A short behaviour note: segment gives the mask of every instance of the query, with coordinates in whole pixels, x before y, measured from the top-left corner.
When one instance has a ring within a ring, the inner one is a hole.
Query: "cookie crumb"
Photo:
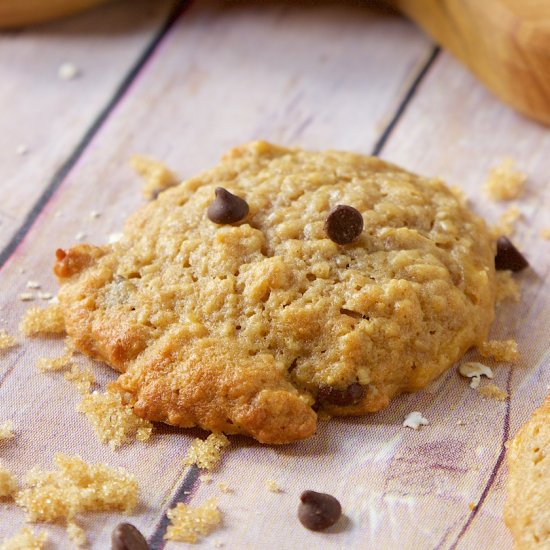
[[[403,423],[403,427],[408,427],[413,429],[418,430],[420,426],[425,425],[429,425],[429,421],[424,417],[423,417],[422,413],[417,411],[413,411],[406,416]]]
[[[517,221],[520,217],[521,213],[520,209],[516,206],[510,206],[506,211],[502,213],[497,224],[491,228],[492,234],[496,237],[503,235],[512,235],[515,230],[515,225]]]
[[[77,407],[77,411],[85,414],[100,441],[108,444],[114,450],[134,438],[142,443],[150,438],[153,427],[152,423],[136,415],[131,407],[123,403],[120,395],[108,392],[103,393],[95,392],[85,395],[81,402]]]
[[[209,483],[213,480],[213,476],[210,474],[203,474],[199,476],[199,480],[203,483]]]
[[[21,293],[18,295],[18,299],[21,301],[32,301],[35,299],[35,295],[33,293],[27,292],[23,292],[25,293]]]
[[[281,487],[274,480],[270,479],[269,479],[265,481],[265,485],[268,491],[275,493],[281,493],[282,491]]]
[[[210,498],[204,502],[201,506],[194,508],[179,502],[175,507],[167,511],[167,515],[170,521],[164,539],[172,541],[195,543],[199,540],[199,536],[206,536],[218,526],[221,522],[221,513],[217,506],[217,502],[215,498]]]
[[[63,352],[60,356],[53,358],[38,358],[37,368],[43,372],[49,372],[62,370],[70,365],[75,350],[73,341],[68,337],[65,342],[65,346]]]
[[[231,488],[224,482],[219,482],[217,485],[219,490],[223,492],[224,493],[229,494],[234,492],[232,488]]]
[[[31,307],[25,313],[19,327],[22,333],[27,337],[48,334],[61,334],[65,333],[65,325],[63,311],[60,305],[51,305],[45,308]]]
[[[206,440],[196,439],[193,442],[184,462],[187,465],[196,465],[207,470],[212,470],[220,463],[222,455],[222,450],[230,444],[229,440],[223,433],[211,433]]]
[[[0,423],[0,441],[4,440],[11,439],[14,437],[13,430],[13,421],[9,420]]]
[[[82,232],[78,232],[75,236],[75,240],[80,241],[84,240],[87,236],[86,233]]]
[[[40,532],[37,536],[32,530],[27,527],[23,527],[20,531],[10,538],[4,540],[0,545],[0,550],[43,550],[48,535],[44,532]]]
[[[53,296],[54,295],[50,292],[38,292],[37,295],[39,299],[43,300],[48,301],[52,300]]]
[[[161,192],[170,187],[177,185],[179,181],[175,174],[173,173],[162,163],[141,155],[134,155],[130,160],[131,167],[146,181],[141,191],[146,199],[154,199]]]
[[[464,377],[471,378],[470,385],[471,388],[476,389],[479,387],[481,376],[485,376],[491,380],[494,376],[492,371],[489,367],[478,362],[467,362],[460,365],[458,370],[460,374]]]
[[[92,210],[89,215],[90,218],[93,219],[97,219],[101,217],[101,213],[99,211],[93,210]]]
[[[496,302],[497,304],[505,300],[510,299],[515,302],[519,302],[520,298],[520,290],[517,281],[513,279],[512,272],[508,270],[496,272]]]
[[[545,228],[540,231],[540,237],[545,240],[550,240],[550,227],[546,228]]]
[[[4,468],[0,461],[0,499],[7,498],[11,498],[16,493],[17,489],[17,482],[15,478],[8,470]]]
[[[457,426],[465,426],[466,424],[466,422],[462,420],[458,420],[456,423]]]
[[[54,522],[60,520],[71,523],[76,515],[89,511],[113,511],[118,510],[130,513],[137,505],[138,486],[134,477],[121,468],[114,469],[104,464],[89,465],[78,456],[73,457],[57,453],[54,458],[58,470],[50,471],[29,470],[24,480],[24,488],[16,495],[16,503],[27,511],[27,522]],[[76,535],[78,531],[72,528],[72,532]]]
[[[497,361],[514,363],[517,362],[519,355],[516,341],[512,339],[500,341],[496,340],[490,340],[482,343],[478,348],[479,353],[484,357],[491,358],[491,357]]]
[[[39,282],[33,280],[29,280],[28,282],[27,280],[26,287],[29,289],[37,289],[41,288],[41,286]]]
[[[4,330],[0,330],[0,350],[8,349],[9,348],[14,347],[17,343],[15,339],[5,331]]]
[[[492,383],[482,387],[477,391],[484,397],[492,399],[499,401],[505,401],[508,396],[508,393]]]
[[[71,62],[63,62],[58,68],[58,76],[61,80],[68,81],[73,80],[78,77],[81,73],[80,69],[74,64]]]
[[[505,158],[496,166],[491,169],[482,188],[492,201],[505,201],[519,198],[523,193],[527,175],[523,172],[516,169],[514,159],[510,158]]]
[[[66,531],[69,539],[76,545],[74,546],[81,547],[87,545],[87,539],[85,531],[77,524],[73,521],[68,522]]]
[[[72,364],[70,371],[65,372],[64,377],[67,380],[74,383],[78,391],[81,395],[85,395],[89,393],[92,386],[95,384],[96,380],[94,373],[87,367],[82,370],[77,364]]]
[[[20,156],[26,156],[29,151],[28,146],[24,144],[20,144],[16,149],[16,154]]]
[[[475,510],[477,506],[477,504],[473,502],[470,502],[468,506],[471,511]]]

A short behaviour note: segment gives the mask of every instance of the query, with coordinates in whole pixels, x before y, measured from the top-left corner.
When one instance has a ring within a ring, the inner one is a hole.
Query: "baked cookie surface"
[[[541,407],[534,412],[531,418],[518,432],[508,446],[507,459],[509,470],[507,484],[508,494],[504,514],[505,521],[513,536],[515,545],[518,550],[550,550],[550,394]]]
[[[376,158],[335,151],[317,153],[256,142],[231,150],[215,168],[164,192],[129,218],[121,241],[101,247],[82,244],[58,253],[55,271],[62,286],[59,295],[67,330],[78,349],[123,373],[112,387],[128,396],[138,416],[183,427],[199,426],[209,430],[247,434],[264,443],[284,443],[313,435],[319,407],[333,415],[360,415],[385,408],[393,396],[423,387],[451,366],[469,348],[485,340],[494,315],[494,247],[485,225],[439,180],[419,177]],[[337,205],[349,205],[361,213],[364,225],[356,241],[340,245],[327,237],[326,218]],[[245,220],[231,224],[215,224],[206,214],[219,186],[246,200],[249,210]]]

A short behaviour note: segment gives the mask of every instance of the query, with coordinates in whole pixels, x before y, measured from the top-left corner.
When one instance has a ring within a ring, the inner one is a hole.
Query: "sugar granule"
[[[515,168],[515,161],[511,158],[504,158],[500,164],[490,170],[483,187],[486,194],[494,201],[502,201],[515,199],[521,196],[524,190],[525,183],[527,179],[527,175]]]
[[[43,308],[31,307],[27,309],[24,316],[21,321],[19,327],[25,336],[33,336],[45,334],[63,334],[65,331],[65,323],[62,309],[60,305],[56,304]]]
[[[5,331],[0,329],[0,350],[9,349],[7,348],[13,347],[17,344],[16,340]]]
[[[130,160],[130,165],[145,181],[142,191],[145,198],[150,199],[156,198],[158,193],[179,183],[178,179],[164,164],[147,157],[139,155],[134,155]]]
[[[510,299],[515,302],[519,302],[520,298],[520,290],[517,281],[513,279],[512,272],[507,270],[503,271],[498,271],[496,274],[496,300],[497,304],[505,300]]]
[[[265,485],[268,491],[275,493],[281,493],[282,491],[281,487],[273,480],[269,479],[265,481]]]
[[[13,536],[3,541],[0,545],[0,550],[43,550],[48,535],[44,532],[41,532],[36,536],[33,531],[27,527],[25,527]]]
[[[200,507],[193,508],[182,503],[178,503],[176,507],[167,511],[167,515],[170,521],[163,539],[174,541],[196,543],[201,535],[206,536],[218,526],[221,522],[221,513],[217,506],[217,502],[215,498],[210,498],[204,502]]]
[[[509,362],[517,362],[519,356],[518,352],[517,341],[510,339],[501,341],[495,340],[490,340],[483,343],[478,347],[479,353],[484,357],[493,357],[496,361]]]
[[[222,454],[222,450],[230,444],[229,440],[223,433],[211,433],[206,440],[196,439],[193,442],[185,460],[184,463],[188,465],[196,465],[200,468],[204,468],[208,470],[212,470],[218,465],[221,460]]]
[[[95,392],[86,395],[77,407],[77,411],[85,414],[88,420],[92,425],[97,436],[103,443],[108,443],[113,450],[134,438],[142,442],[147,441],[151,436],[153,425],[148,420],[138,417],[130,406],[123,403],[120,395],[108,392],[104,393]]]
[[[497,386],[491,383],[478,389],[478,392],[484,397],[501,401],[505,401],[508,396],[508,393]]]
[[[92,386],[95,384],[96,380],[94,373],[87,367],[82,370],[77,364],[72,364],[70,371],[64,372],[64,378],[69,381],[74,383],[78,391],[81,395],[85,395],[89,393]]]
[[[54,358],[38,358],[37,368],[43,372],[49,372],[62,370],[70,365],[74,352],[74,342],[69,338],[67,338],[62,355]]]
[[[30,470],[25,477],[23,489],[16,495],[16,503],[27,511],[27,522],[51,522],[60,521],[71,522],[79,514],[92,511],[110,511],[119,510],[129,513],[136,507],[138,495],[138,486],[134,477],[121,468],[114,469],[104,464],[89,465],[78,456],[73,457],[57,453],[54,458],[58,470],[48,471]]]
[[[10,439],[14,437],[13,430],[13,421],[9,420],[5,420],[7,421],[0,422],[0,441]]]
[[[73,521],[68,522],[66,531],[69,539],[78,547],[84,547],[87,543],[87,537],[85,531],[77,524]]]
[[[16,493],[17,489],[17,482],[15,478],[8,470],[4,468],[0,461],[0,499],[12,497]]]

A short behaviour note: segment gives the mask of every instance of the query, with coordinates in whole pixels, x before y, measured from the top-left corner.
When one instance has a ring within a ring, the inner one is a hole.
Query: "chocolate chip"
[[[245,200],[231,193],[222,187],[215,188],[215,200],[208,206],[207,215],[210,220],[218,224],[228,224],[235,223],[244,219],[247,215],[249,211],[249,207]]]
[[[498,270],[510,270],[516,272],[523,270],[529,266],[528,262],[507,237],[501,236],[497,241],[497,253],[495,259],[495,268]]]
[[[331,211],[326,219],[324,227],[327,234],[330,239],[338,244],[348,244],[356,240],[360,235],[363,229],[363,218],[360,212],[351,206],[345,205],[338,205]]]
[[[348,406],[355,405],[361,401],[365,392],[364,387],[358,383],[354,383],[342,390],[329,386],[323,386],[319,388],[317,396],[317,401],[339,406]]]
[[[341,506],[338,500],[334,497],[328,494],[308,490],[303,492],[300,498],[301,502],[298,508],[298,517],[303,526],[311,530],[319,531],[327,528],[335,524],[341,516],[342,512]]]
[[[112,543],[111,550],[149,550],[149,546],[142,534],[135,526],[129,523],[121,523],[116,526],[112,533],[111,539]]]

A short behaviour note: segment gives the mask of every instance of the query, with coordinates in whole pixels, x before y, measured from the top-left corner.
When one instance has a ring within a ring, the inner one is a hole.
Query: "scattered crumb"
[[[229,445],[229,441],[225,435],[221,433],[211,433],[206,440],[196,439],[193,442],[184,462],[187,465],[195,464],[200,468],[204,468],[208,470],[212,470],[218,465],[221,460],[222,454],[222,450]]]
[[[25,156],[28,152],[29,151],[28,146],[24,144],[20,144],[16,149],[16,154],[20,156]]]
[[[121,240],[123,236],[123,233],[121,232],[113,232],[108,235],[108,239],[107,239],[109,244],[113,244]]]
[[[57,371],[62,370],[70,365],[74,351],[74,342],[68,337],[65,342],[65,346],[62,355],[54,358],[39,358],[38,360],[37,367],[40,371],[45,372]]]
[[[78,391],[81,395],[85,395],[89,393],[92,386],[95,384],[96,380],[94,373],[87,367],[82,370],[77,364],[72,364],[70,371],[65,372],[64,377],[67,380],[74,383]]]
[[[487,178],[483,186],[485,192],[493,201],[502,201],[516,199],[521,196],[524,190],[524,186],[528,176],[515,168],[515,161],[511,158],[504,158],[499,165],[491,169]]]
[[[224,543],[220,541],[214,541],[214,543],[213,543],[215,548],[222,548],[224,545]]]
[[[69,521],[67,525],[67,529],[66,529],[68,537],[77,547],[81,547],[87,545],[87,539],[85,531],[77,524],[73,521]]]
[[[17,482],[14,476],[6,469],[5,469],[0,462],[0,499],[12,497],[16,493],[17,489]]]
[[[224,482],[219,482],[217,486],[218,486],[218,489],[224,493],[228,493],[226,494],[232,493],[234,492],[232,488],[231,488]]]
[[[521,215],[521,212],[517,206],[511,206],[500,216],[499,221],[496,225],[492,227],[492,234],[497,238],[502,235],[512,235],[515,230],[515,224]]]
[[[53,294],[49,292],[38,292],[37,295],[39,299],[48,301],[53,299]]]
[[[92,425],[97,436],[103,443],[108,443],[113,450],[134,438],[139,441],[144,442],[150,438],[153,426],[149,421],[138,417],[130,406],[123,403],[120,395],[108,392],[104,393],[94,392],[86,395],[77,407],[77,411],[85,414],[88,420]]]
[[[273,480],[269,479],[265,481],[265,485],[268,491],[276,493],[281,493],[282,491],[281,487]]]
[[[10,439],[14,437],[13,430],[13,421],[9,420],[5,421],[0,423],[0,441]]]
[[[42,550],[47,539],[47,535],[45,532],[41,532],[36,536],[33,531],[27,527],[24,527],[12,537],[3,541],[0,545],[0,550]]]
[[[212,530],[221,523],[221,513],[218,509],[216,499],[212,498],[207,500],[199,507],[193,508],[182,503],[178,503],[175,508],[168,510],[167,515],[170,520],[164,539],[174,541],[193,543],[198,541],[200,535],[205,536],[209,534]]]
[[[477,391],[484,397],[501,401],[505,401],[508,396],[508,393],[492,383],[482,387]]]
[[[64,62],[59,66],[58,71],[58,77],[62,80],[68,81],[77,78],[81,73],[80,69],[77,66],[70,62]]]
[[[17,344],[16,340],[5,331],[4,330],[0,330],[0,350],[8,349],[9,348],[13,347]]]
[[[37,289],[41,288],[41,285],[37,281],[29,280],[26,285],[27,288],[30,289]]]
[[[458,420],[456,423],[457,426],[464,426],[466,425],[465,421],[461,420]]]
[[[33,301],[35,298],[34,294],[29,292],[26,292],[19,294],[18,299],[21,301]]]
[[[27,309],[19,327],[22,333],[28,337],[43,334],[63,334],[65,331],[65,325],[63,313],[61,306],[57,305],[51,305],[45,308],[32,307]]]
[[[56,453],[54,460],[58,469],[53,471],[40,471],[33,469],[28,472],[24,480],[24,488],[16,495],[16,503],[27,511],[27,522],[55,522],[60,520],[71,523],[77,514],[89,511],[106,511],[119,510],[129,513],[135,508],[137,502],[138,486],[134,477],[121,468],[114,469],[104,464],[89,465],[78,456],[73,457]],[[71,528],[72,532],[76,535],[76,530]]]
[[[540,237],[545,240],[550,240],[550,227],[546,228],[545,228],[540,231]]]
[[[211,474],[203,474],[199,476],[199,480],[203,483],[209,483],[212,481],[213,477]]]
[[[89,215],[90,218],[92,219],[96,219],[100,218],[101,214],[99,211],[93,210],[92,210]]]
[[[461,204],[465,206],[468,204],[468,198],[464,191],[461,187],[457,186],[451,186],[450,189],[451,191]]]
[[[178,179],[164,164],[144,156],[138,155],[134,155],[129,162],[131,166],[145,181],[142,191],[146,199],[153,199],[162,191],[179,183]]]
[[[520,293],[519,286],[516,280],[513,279],[511,271],[506,270],[504,271],[497,271],[496,276],[496,300],[497,304],[507,299],[510,299],[515,302],[519,302],[520,298]]]
[[[473,502],[470,502],[468,506],[469,506],[469,509],[473,511],[474,510],[475,510],[477,506],[478,505]]]
[[[413,429],[418,430],[421,425],[428,425],[429,421],[418,411],[413,411],[406,416],[403,423],[403,427],[408,427]]]
[[[511,339],[502,341],[494,340],[487,341],[477,347],[479,352],[483,357],[493,357],[496,361],[509,362],[517,362],[518,358],[518,353],[517,342]]]
[[[474,389],[478,388],[479,384],[480,384],[481,376],[485,376],[491,380],[494,376],[492,371],[489,367],[478,362],[467,362],[460,365],[458,370],[460,374],[464,377],[471,378],[470,387]]]
[[[85,239],[87,235],[83,232],[79,232],[75,235],[75,239],[78,241],[81,241]]]

